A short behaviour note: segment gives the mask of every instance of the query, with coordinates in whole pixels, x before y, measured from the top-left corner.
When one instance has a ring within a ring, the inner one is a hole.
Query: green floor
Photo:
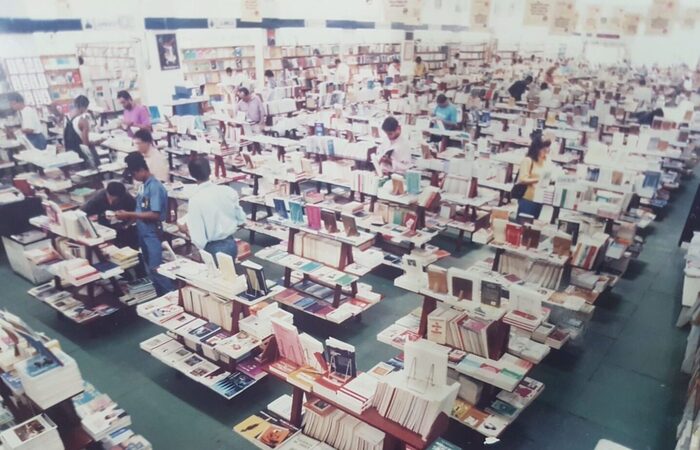
[[[533,450],[592,449],[600,438],[608,438],[635,449],[672,449],[675,443],[675,430],[682,408],[687,379],[679,371],[687,331],[674,328],[682,286],[682,255],[676,244],[698,182],[696,177],[687,180],[683,189],[676,193],[665,217],[650,230],[643,253],[617,287],[598,302],[594,319],[581,346],[568,346],[551,354],[531,375],[547,384],[544,394],[525,411],[492,449],[529,449]],[[30,284],[14,275],[4,261],[0,266],[1,306],[21,316],[32,326],[60,340],[65,350],[77,360],[84,377],[108,394],[131,414],[135,430],[146,436],[157,450],[244,449],[253,447],[233,433],[231,426],[291,389],[280,382],[268,378],[228,403],[207,388],[177,374],[139,349],[139,343],[162,330],[138,317],[124,317],[116,324],[97,333],[91,333],[59,318],[51,309],[25,294]],[[419,297],[393,287],[390,274],[370,274],[366,280],[387,298],[364,315],[361,322],[344,327],[332,327],[308,317],[296,316],[295,321],[299,328],[321,338],[331,335],[356,345],[359,369],[364,370],[396,353],[394,349],[375,340],[376,333],[419,304]],[[465,448],[482,448],[483,438],[459,425],[453,423],[446,438]],[[468,245],[453,261],[455,265],[465,266],[491,250]],[[281,275],[279,271],[266,266],[268,277]],[[450,250],[453,244],[448,238],[437,242]]]

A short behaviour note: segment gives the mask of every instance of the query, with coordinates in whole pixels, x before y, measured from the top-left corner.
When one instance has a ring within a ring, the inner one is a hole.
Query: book
[[[506,242],[511,245],[517,247],[521,245],[523,226],[509,221],[506,225],[506,231],[505,229],[506,237]]]
[[[483,280],[482,279],[480,289],[481,303],[496,307],[500,307],[501,303],[501,289],[502,291],[501,284],[489,281]]]
[[[427,269],[428,277],[428,289],[436,293],[444,294],[448,292],[447,273],[447,269],[433,265],[429,265]]]
[[[321,217],[325,230],[329,233],[337,233],[338,229],[337,224],[335,212],[330,210],[321,210]]]
[[[309,205],[307,204],[305,208],[306,210],[306,214],[309,228],[316,230],[320,230],[321,226],[321,210],[319,206],[313,205]]]
[[[356,221],[354,217],[349,215],[341,215],[343,226],[345,232],[348,237],[359,236],[359,233],[357,229]]]
[[[287,211],[286,205],[284,199],[277,198],[273,198],[273,202],[276,214],[283,219],[287,219],[289,217]]]
[[[329,371],[329,375],[340,380],[347,380],[357,376],[357,370],[355,360],[355,347],[331,337],[326,340],[325,345],[325,359],[328,365]]]
[[[247,260],[241,263],[240,265],[243,269],[246,280],[247,287],[246,294],[251,298],[256,298],[261,297],[269,293],[266,280],[264,275],[262,266]]]

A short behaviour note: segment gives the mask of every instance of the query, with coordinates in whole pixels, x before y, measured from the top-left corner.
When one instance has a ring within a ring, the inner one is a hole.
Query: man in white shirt
[[[349,83],[350,79],[350,69],[348,65],[340,60],[341,59],[336,59],[335,62],[336,67],[335,74],[335,80],[336,87],[340,89],[342,87]]]
[[[380,157],[379,162],[384,173],[391,174],[391,173],[404,174],[412,165],[412,153],[410,144],[406,138],[402,135],[402,130],[396,118],[389,116],[383,121],[382,128],[389,140],[381,146],[379,153]]]
[[[634,99],[642,105],[639,106],[649,109],[653,106],[652,101],[653,92],[651,88],[646,85],[646,80],[642,78],[639,82],[639,86],[636,87],[633,94]]]
[[[188,233],[192,242],[198,249],[203,250],[215,256],[220,252],[230,255],[235,261],[237,254],[237,246],[233,235],[246,222],[246,214],[240,205],[237,192],[229,186],[215,184],[209,181],[211,170],[209,161],[203,157],[196,157],[188,163],[190,175],[196,180],[198,186],[189,199],[188,212],[184,220],[186,224],[178,226],[182,231]]]
[[[401,73],[400,70],[401,70],[400,65],[400,61],[397,57],[389,65],[387,69],[387,76],[392,78],[393,83],[394,82],[399,82],[398,78],[399,78]]]
[[[10,107],[20,115],[21,123],[20,127],[22,132],[35,148],[39,150],[45,150],[47,146],[47,140],[43,130],[44,128],[40,121],[37,111],[33,108],[26,105],[21,94],[14,92],[9,94],[9,99]]]
[[[149,130],[145,129],[139,129],[134,134],[134,143],[138,150],[144,157],[151,173],[158,181],[165,183],[170,181],[170,173],[168,160],[165,154],[156,148],[154,145],[152,136]]]
[[[558,105],[553,104],[554,100],[554,96],[547,83],[542,83],[540,86],[540,90],[538,96],[540,105],[546,107],[554,107]]]

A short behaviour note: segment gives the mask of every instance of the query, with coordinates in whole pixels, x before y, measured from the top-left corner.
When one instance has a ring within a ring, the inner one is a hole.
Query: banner
[[[241,0],[242,13],[241,14],[241,20],[245,22],[262,22],[262,14],[260,4],[260,0]]]
[[[391,23],[395,22],[412,25],[417,25],[421,23],[421,13],[423,0],[384,0],[385,10],[385,22]]]
[[[700,26],[700,7],[689,7],[684,9],[680,18],[680,23],[683,28],[688,30],[693,29],[698,26]]]
[[[569,35],[576,31],[576,23],[578,16],[575,9],[573,0],[555,0],[550,5],[551,13],[550,11],[551,17],[549,27],[550,34],[559,35]]]
[[[474,0],[471,2],[470,13],[470,27],[475,30],[480,30],[487,29],[489,25],[490,14],[491,10],[491,0]]]
[[[524,25],[529,26],[546,26],[549,24],[550,2],[547,0],[526,0],[524,19]]]
[[[641,15],[633,13],[624,13],[621,26],[622,34],[626,36],[633,36],[637,35],[641,21]]]

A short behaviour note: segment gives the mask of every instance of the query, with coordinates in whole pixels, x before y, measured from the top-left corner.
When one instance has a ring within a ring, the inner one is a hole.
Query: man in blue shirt
[[[438,128],[449,130],[452,130],[458,128],[458,112],[455,106],[451,104],[444,94],[439,94],[436,99],[437,105],[433,111],[433,115],[437,123]],[[441,142],[440,150],[443,152],[449,142],[447,136],[436,136],[430,140],[433,142]]]
[[[198,186],[190,198],[188,204],[188,210],[185,220],[185,225],[179,225],[180,230],[189,234],[192,242],[198,249],[203,250],[211,254],[216,258],[216,254],[220,252],[229,255],[235,260],[237,253],[237,247],[233,234],[246,222],[246,214],[240,205],[237,192],[229,186],[213,184],[209,179],[211,172],[209,160],[203,157],[195,157],[188,164],[190,175],[197,181]]]
[[[174,289],[173,281],[162,275],[157,273],[156,269],[162,262],[162,251],[160,235],[162,222],[167,219],[167,192],[165,188],[150,172],[143,155],[137,152],[131,152],[125,159],[127,169],[135,180],[143,183],[136,198],[136,210],[132,212],[120,210],[115,213],[116,218],[120,220],[135,220],[138,234],[139,243],[148,274],[154,285],[157,295],[161,296]]]

